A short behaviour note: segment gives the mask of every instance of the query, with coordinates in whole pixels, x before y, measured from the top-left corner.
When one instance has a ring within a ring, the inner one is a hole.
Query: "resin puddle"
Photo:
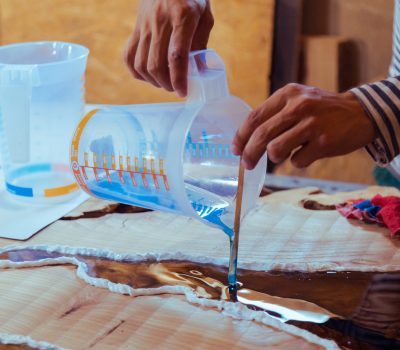
[[[208,306],[216,306],[216,303],[241,304],[258,313],[267,313],[279,321],[297,326],[325,339],[334,340],[339,346],[351,349],[361,349],[400,348],[400,306],[397,298],[393,297],[393,290],[400,291],[400,273],[346,272],[280,272],[276,271],[262,272],[238,269],[238,279],[242,284],[237,293],[237,303],[232,303],[226,283],[227,268],[223,266],[168,259],[162,261],[149,257],[133,259],[99,257],[92,254],[93,250],[79,251],[73,253],[35,248],[12,248],[0,254],[0,267],[28,267],[65,264],[79,264],[77,275],[91,284],[98,285],[92,281],[103,281],[102,287],[124,294],[136,295],[173,294],[185,294],[189,301]],[[113,290],[114,286],[120,286],[121,290]],[[15,349],[24,349],[19,344]],[[83,278],[80,274],[86,274],[88,278]],[[112,286],[103,284],[111,282]],[[384,292],[389,288],[392,292]]]

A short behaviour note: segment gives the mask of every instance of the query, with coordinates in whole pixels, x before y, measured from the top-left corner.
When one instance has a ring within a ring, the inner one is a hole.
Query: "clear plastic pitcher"
[[[9,192],[21,198],[64,200],[77,193],[78,188],[69,166],[69,145],[74,131],[83,114],[84,100],[84,74],[89,50],[81,45],[59,42],[32,42],[9,45],[0,47],[0,145],[6,185]]]
[[[230,146],[237,129],[250,112],[250,108],[241,99],[229,95],[224,64],[213,50],[191,52],[189,72],[189,94],[186,103],[174,103],[119,106],[103,106],[88,113],[81,122],[76,131],[72,142],[71,155],[71,165],[78,183],[89,194],[101,198],[152,209],[173,212],[201,219],[209,224],[223,229],[227,234],[231,235],[234,217],[234,208],[238,182],[239,158],[231,153]],[[266,155],[253,171],[246,171],[242,212],[244,216],[254,205],[263,185],[266,169]]]

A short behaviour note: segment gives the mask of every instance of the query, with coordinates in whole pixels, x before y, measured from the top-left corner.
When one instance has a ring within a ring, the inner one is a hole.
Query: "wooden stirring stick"
[[[234,219],[234,234],[235,232],[234,243],[236,247],[238,249],[239,235],[240,230],[241,214],[242,200],[243,196],[244,178],[244,174],[245,170],[243,166],[240,158],[239,174],[238,181],[238,186],[236,198],[235,216]]]
[[[243,194],[244,180],[244,176],[245,170],[242,164],[241,157],[240,159],[239,173],[238,180],[238,185],[236,198],[236,202],[234,222],[234,236],[233,241],[231,245],[231,250],[229,270],[229,275],[230,279],[229,284],[229,291],[231,295],[231,299],[235,301],[237,300],[236,292],[237,290],[237,281],[236,277],[237,271],[237,259],[238,253],[239,239],[241,216],[241,211]]]

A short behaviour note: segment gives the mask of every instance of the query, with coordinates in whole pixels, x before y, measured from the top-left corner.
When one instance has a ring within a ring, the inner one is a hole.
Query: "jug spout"
[[[199,101],[203,102],[229,97],[229,91],[225,66],[222,60],[214,50],[208,49],[191,52],[189,58],[188,81],[188,95],[187,102],[189,103]]]

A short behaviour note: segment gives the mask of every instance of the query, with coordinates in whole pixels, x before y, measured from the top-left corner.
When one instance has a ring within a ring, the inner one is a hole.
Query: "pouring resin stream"
[[[186,103],[173,103],[119,106],[102,106],[89,112],[83,119],[77,128],[72,142],[71,153],[71,164],[75,177],[81,188],[91,195],[105,199],[155,210],[166,211],[195,218],[209,225],[222,230],[232,239],[232,257],[237,253],[237,245],[233,239],[238,184],[240,158],[232,154],[230,147],[236,131],[252,110],[249,106],[229,93],[224,63],[213,50],[192,52],[189,59],[188,96]],[[266,156],[264,156],[253,171],[242,171],[243,185],[239,218],[247,214],[254,206],[263,185],[266,169]],[[235,286],[235,256],[231,263],[230,283]]]

